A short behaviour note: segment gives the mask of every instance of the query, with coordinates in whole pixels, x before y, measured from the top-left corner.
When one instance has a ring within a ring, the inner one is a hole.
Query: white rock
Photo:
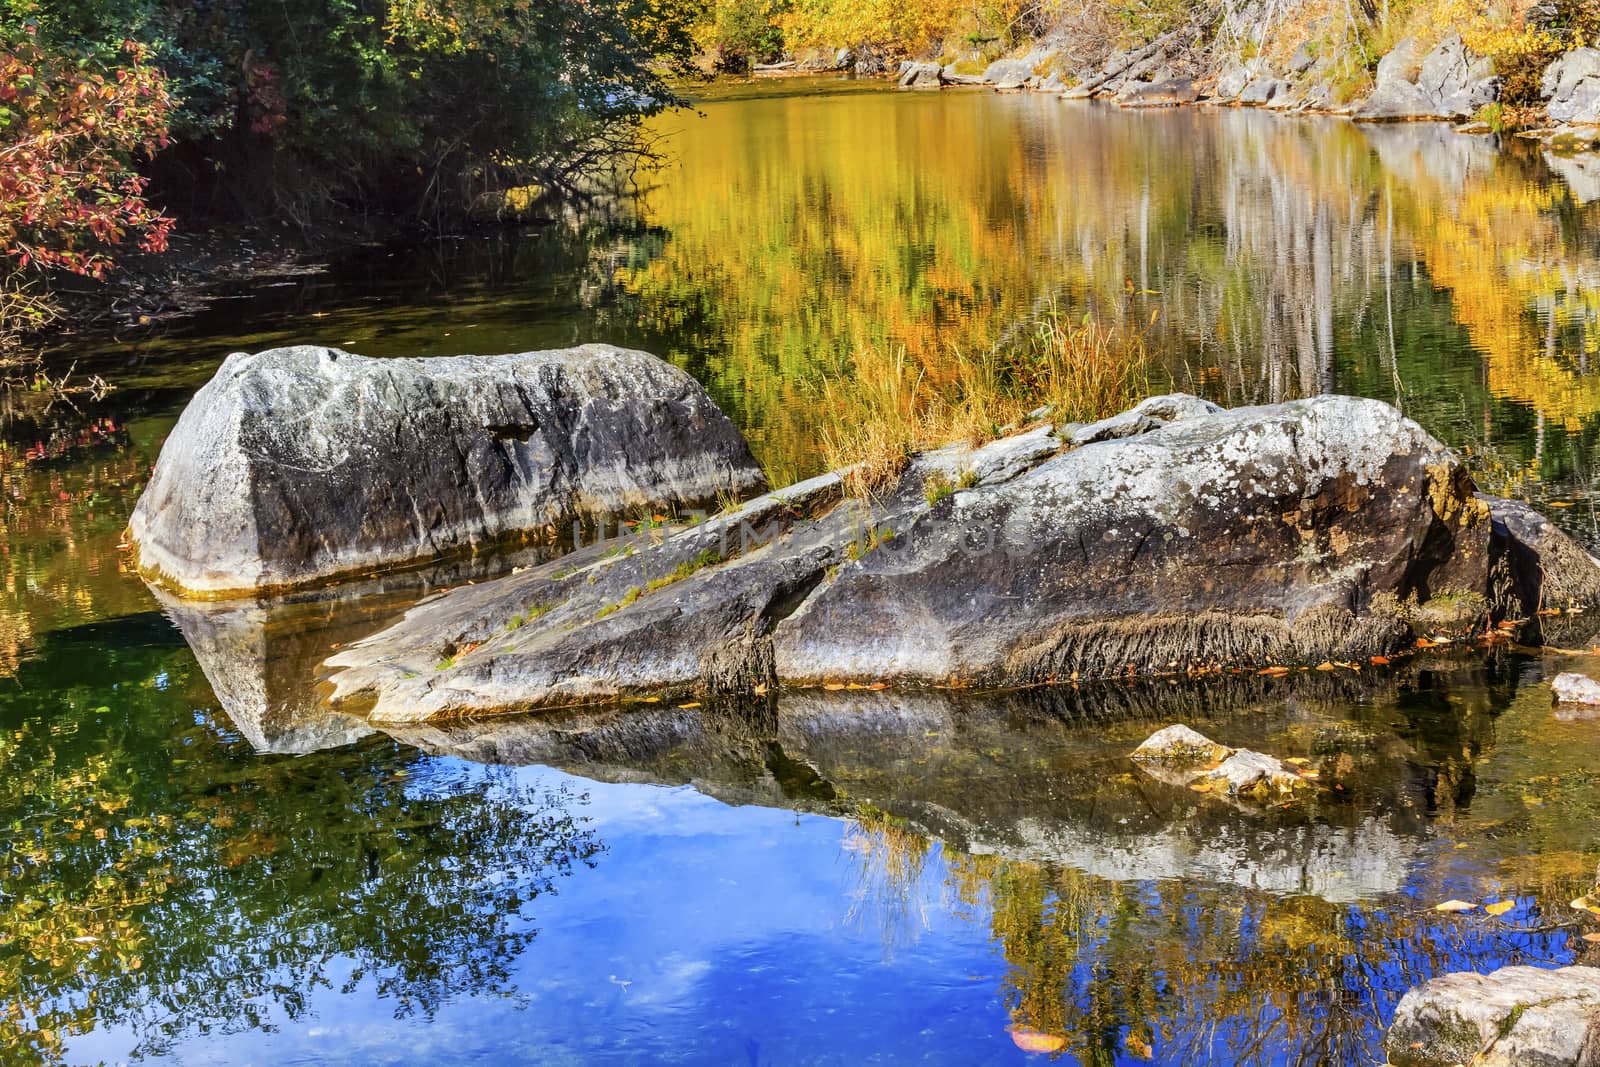
[[[1600,683],[1583,674],[1569,672],[1558,675],[1551,686],[1556,702],[1590,705],[1600,705]]]

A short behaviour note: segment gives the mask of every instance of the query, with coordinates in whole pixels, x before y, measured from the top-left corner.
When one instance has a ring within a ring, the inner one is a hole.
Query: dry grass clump
[[[1029,414],[1045,406],[1057,422],[1089,421],[1122,411],[1148,391],[1148,354],[1141,334],[1103,325],[1090,318],[1072,319],[1051,308],[1020,341],[978,357],[958,352],[931,369],[911,365],[903,351],[888,352],[868,346],[855,351],[849,374],[826,380],[821,388],[823,454],[831,469],[846,470],[847,489],[856,496],[872,495],[897,484],[916,450],[957,442],[978,446],[1025,422]]]

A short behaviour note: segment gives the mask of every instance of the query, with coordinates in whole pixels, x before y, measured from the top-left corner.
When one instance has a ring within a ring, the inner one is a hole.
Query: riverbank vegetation
[[[102,278],[121,253],[163,250],[175,217],[201,227],[259,219],[309,228],[333,219],[375,217],[435,226],[496,202],[508,190],[532,187],[577,196],[598,178],[649,157],[644,120],[679,103],[662,74],[689,55],[688,22],[658,0],[538,0],[507,6],[479,0],[289,0],[271,5],[225,0],[199,7],[181,0],[3,0],[0,4],[0,294],[0,336],[13,336],[39,323],[41,292],[63,272]]]
[[[981,445],[1021,426],[1044,408],[1057,423],[1093,421],[1127,409],[1149,391],[1149,360],[1141,334],[1087,318],[1073,319],[1052,305],[1017,336],[980,355],[953,351],[948,358],[931,364],[909,361],[904,351],[865,346],[854,353],[847,373],[826,380],[820,387],[822,451],[829,469],[849,469],[849,487],[862,496],[889,487],[905,470],[916,450],[952,443]]]

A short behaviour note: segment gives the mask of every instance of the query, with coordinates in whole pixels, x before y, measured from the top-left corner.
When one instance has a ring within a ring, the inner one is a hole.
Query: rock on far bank
[[[1412,646],[1423,634],[1479,632],[1490,613],[1507,611],[1508,584],[1553,582],[1555,568],[1504,567],[1513,551],[1593,572],[1564,588],[1591,589],[1600,565],[1579,549],[1565,555],[1519,544],[1493,503],[1480,500],[1457,457],[1391,406],[1339,395],[1228,411],[1192,397],[1155,397],[1124,414],[1087,427],[1038,427],[977,447],[956,446],[916,456],[899,482],[872,499],[843,498],[837,473],[799,484],[653,542],[588,550],[555,564],[448,592],[328,661],[337,703],[388,722],[641,698],[744,696],[779,686],[870,684],[996,686],[1358,660]]]
[[[1385,1040],[1389,1061],[1397,1067],[1452,1067],[1460,1063],[1481,1067],[1595,1067],[1600,1064],[1600,969],[1582,966],[1548,969],[1529,966],[1509,966],[1487,974],[1464,972],[1444,975],[1408,992],[1401,1000]]]
[[[1354,116],[1356,120],[1372,122],[1468,118],[1498,97],[1499,83],[1490,58],[1478,55],[1466,47],[1459,35],[1453,33],[1425,55],[1415,38],[1402,39],[1378,64],[1375,89],[1363,107]]]
[[[508,355],[376,360],[329,348],[305,346],[230,356],[190,403],[167,440],[128,526],[143,576],[176,593],[207,598],[274,590],[414,563],[537,532],[580,516],[712,501],[721,491],[742,494],[764,487],[763,476],[738,430],[690,375],[649,354],[602,345]]]
[[[1549,117],[1554,121],[1582,125],[1587,124],[1600,125],[1600,49],[1588,47],[1571,50],[1550,64],[1545,73],[1541,87]]]

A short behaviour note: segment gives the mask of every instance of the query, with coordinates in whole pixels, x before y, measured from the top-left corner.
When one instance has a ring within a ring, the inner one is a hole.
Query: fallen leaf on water
[[[841,691],[846,689],[845,685],[841,683],[827,683],[822,687],[827,691]]]
[[[1434,643],[1426,638],[1420,638],[1416,638],[1415,647],[1421,649],[1427,649],[1433,647]]]
[[[1331,671],[1335,669],[1335,665],[1331,662],[1325,661],[1315,667],[1319,671]]]
[[[1370,663],[1374,665],[1389,665],[1391,661],[1388,657],[1380,655],[1375,655],[1370,658]]]
[[[1545,803],[1542,798],[1530,795],[1524,795],[1522,799],[1524,803],[1533,806],[1541,806]]]
[[[1473,910],[1478,906],[1476,904],[1459,900],[1453,899],[1435,905],[1433,910],[1440,912],[1463,912]]]
[[[1574,506],[1573,502],[1569,501],[1550,501],[1549,506],[1557,508],[1565,508]]]
[[[1210,783],[1203,782],[1199,783],[1191,784],[1189,788],[1194,791],[1204,793],[1210,791],[1212,787]]]
[[[680,709],[693,709],[701,707],[701,704],[697,702],[690,702],[681,704],[677,706]]]
[[[1290,668],[1279,666],[1271,666],[1258,671],[1258,675],[1269,676],[1282,676],[1290,673]]]
[[[1283,762],[1290,765],[1301,766],[1310,762],[1306,757],[1286,757]]]
[[[1309,779],[1316,779],[1320,777],[1320,771],[1313,769],[1306,768],[1300,770],[1299,773],[1301,777]]]
[[[753,695],[760,696],[766,695],[770,688],[764,683],[754,687],[753,691]]]
[[[1024,1052],[1043,1053],[1052,1053],[1060,1051],[1066,1047],[1067,1042],[1064,1037],[1027,1029],[1011,1030],[1011,1037],[1015,1045]]]
[[[1582,934],[1583,940],[1593,943],[1596,942],[1600,942],[1600,933],[1591,932]]]
[[[1500,916],[1511,910],[1515,905],[1515,900],[1503,900],[1485,906],[1485,911],[1492,916]]]
[[[867,687],[870,691],[881,691],[888,688],[887,683],[879,682],[878,683],[874,683]]]
[[[1470,847],[1468,842],[1460,842],[1454,845],[1454,849],[1464,849]]]

